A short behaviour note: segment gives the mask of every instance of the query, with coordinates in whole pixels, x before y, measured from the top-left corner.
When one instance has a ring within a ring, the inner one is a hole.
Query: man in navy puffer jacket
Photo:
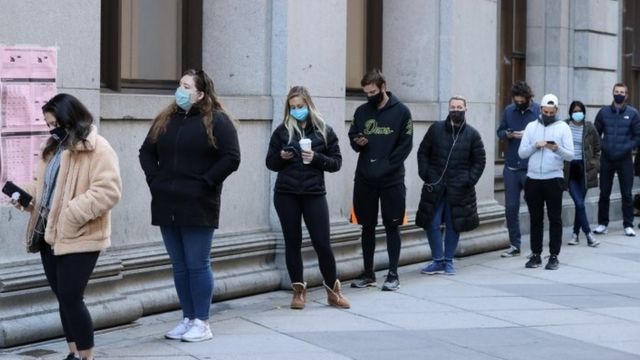
[[[626,103],[628,98],[628,87],[622,83],[616,83],[613,88],[613,94],[614,100],[611,105],[602,107],[596,116],[594,124],[601,137],[602,152],[600,174],[600,196],[598,206],[598,225],[594,230],[595,234],[606,234],[609,221],[609,207],[614,173],[618,174],[619,184],[622,200],[623,224],[625,236],[636,236],[633,227],[633,205],[631,192],[633,184],[634,169],[632,159],[632,150],[640,144],[640,117],[637,110]]]

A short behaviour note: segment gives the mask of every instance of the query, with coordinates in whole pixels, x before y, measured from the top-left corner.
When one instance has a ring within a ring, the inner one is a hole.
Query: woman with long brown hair
[[[215,94],[213,80],[203,71],[187,70],[180,80],[180,85],[175,94],[175,100],[156,117],[140,150],[139,159],[151,192],[152,224],[160,227],[164,243],[172,262],[174,281],[183,314],[183,320],[165,335],[166,338],[193,342],[211,339],[212,335],[208,322],[213,293],[213,278],[210,256],[214,230],[218,227],[221,194],[223,181],[238,168],[240,161],[240,151],[235,126]]]
[[[68,360],[93,360],[94,336],[92,318],[84,302],[84,293],[101,251],[110,246],[111,220],[110,213],[121,197],[121,180],[117,155],[106,139],[99,135],[91,114],[77,98],[68,94],[57,94],[42,107],[45,120],[50,129],[51,136],[45,144],[35,174],[35,181],[23,185],[26,192],[33,196],[33,202],[25,209],[31,213],[27,233],[27,239],[30,251],[39,251],[46,278],[58,301],[62,326],[69,350]]]

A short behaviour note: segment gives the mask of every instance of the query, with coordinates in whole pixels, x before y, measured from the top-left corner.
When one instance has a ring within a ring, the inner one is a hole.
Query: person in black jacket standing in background
[[[391,291],[399,289],[398,267],[401,245],[399,226],[405,223],[406,188],[404,184],[404,162],[411,150],[413,130],[410,110],[394,95],[386,90],[386,82],[382,73],[378,70],[372,70],[362,77],[361,85],[368,98],[368,102],[358,107],[355,112],[353,121],[348,134],[351,146],[359,155],[355,174],[353,200],[353,213],[350,221],[363,225],[361,238],[364,264],[364,271],[350,286],[358,288],[376,285],[373,260],[375,251],[375,228],[377,224],[379,202],[381,207],[383,223],[385,228],[389,261],[389,269],[382,290]]]
[[[460,96],[455,96],[449,99],[449,114],[444,121],[436,122],[429,128],[420,145],[417,158],[420,178],[424,181],[421,197],[416,216],[416,225],[425,229],[431,250],[433,262],[422,269],[421,273],[430,274],[444,273],[451,276],[456,273],[453,260],[461,232],[470,231],[479,226],[475,186],[484,171],[486,160],[484,145],[477,130],[466,123],[466,100]],[[440,225],[445,223],[444,249]]]
[[[601,138],[600,179],[600,194],[598,206],[598,226],[592,231],[596,234],[606,234],[609,221],[609,214],[610,196],[615,173],[617,173],[622,201],[623,223],[625,236],[636,236],[633,227],[633,207],[632,192],[634,169],[632,158],[632,150],[640,144],[640,117],[636,109],[627,104],[628,92],[627,86],[622,83],[616,83],[613,88],[613,104],[602,107],[596,116],[594,124]]]
[[[175,100],[155,118],[139,153],[139,159],[151,192],[152,224],[160,227],[164,243],[172,262],[175,286],[183,313],[183,320],[173,329],[164,335],[168,338],[192,342],[212,339],[212,334],[208,322],[213,293],[213,278],[210,255],[214,230],[218,227],[221,194],[223,181],[238,168],[240,161],[240,152],[237,133],[233,123],[216,96],[213,82],[204,71],[187,70],[180,80],[180,85],[175,94]]]
[[[331,127],[326,124],[317,110],[307,89],[301,86],[294,86],[289,91],[286,102],[283,123],[276,128],[272,134],[266,159],[266,167],[278,173],[274,191],[274,205],[279,217],[284,237],[286,264],[294,292],[291,304],[291,309],[304,309],[306,297],[306,284],[303,279],[303,267],[301,251],[302,235],[301,218],[304,218],[312,244],[318,256],[319,265],[330,305],[342,308],[350,308],[349,301],[342,295],[340,282],[337,278],[335,260],[330,244],[330,228],[329,215],[324,178],[324,172],[336,172],[341,168],[342,159],[336,134]],[[311,144],[310,149],[303,149],[300,144],[305,141]]]

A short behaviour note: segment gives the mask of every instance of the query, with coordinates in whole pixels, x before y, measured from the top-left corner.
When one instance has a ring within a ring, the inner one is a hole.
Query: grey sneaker
[[[517,248],[513,246],[509,246],[511,247],[500,255],[504,258],[509,257],[520,256],[520,249]]]
[[[376,280],[375,274],[373,273],[368,273],[365,271],[359,276],[355,279],[353,281],[350,286],[353,288],[361,288],[370,287],[368,286],[374,287],[377,285]]]
[[[395,291],[399,289],[400,285],[399,279],[397,274],[395,273],[389,272],[386,277],[385,281],[382,287],[383,292],[384,291]]]
[[[567,244],[570,245],[578,245],[579,243],[579,235],[577,233],[573,233],[571,237],[571,241],[570,239]]]
[[[600,245],[600,241],[595,238],[591,233],[590,233],[586,235],[588,247],[597,247]]]

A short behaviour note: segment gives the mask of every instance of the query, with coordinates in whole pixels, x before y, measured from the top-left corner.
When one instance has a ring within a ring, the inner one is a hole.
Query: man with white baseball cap
[[[530,215],[530,242],[532,254],[526,264],[526,268],[538,268],[542,263],[541,255],[543,248],[543,221],[545,205],[547,210],[549,225],[549,245],[550,257],[545,269],[550,270],[558,270],[559,262],[558,257],[562,242],[562,198],[565,187],[563,170],[564,162],[572,160],[574,153],[572,134],[568,125],[557,118],[558,104],[558,98],[552,94],[545,94],[540,103],[540,118],[528,124],[525,129],[517,154],[523,159],[528,159],[527,179],[525,184],[524,193]]]

